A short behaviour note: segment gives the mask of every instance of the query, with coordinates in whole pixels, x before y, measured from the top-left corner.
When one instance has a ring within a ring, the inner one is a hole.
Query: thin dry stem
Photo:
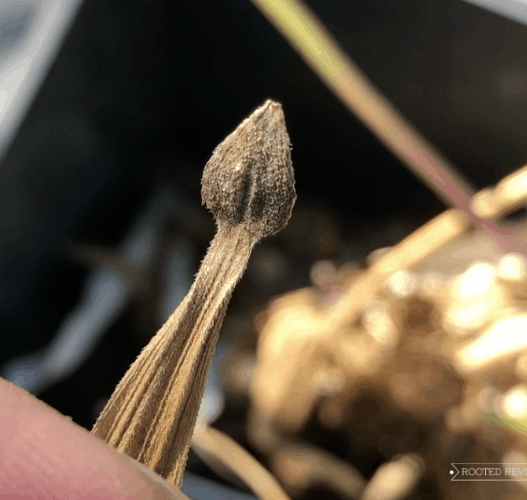
[[[473,210],[478,216],[484,219],[492,219],[504,216],[524,204],[527,197],[527,165],[505,177],[493,188],[488,188],[476,193],[471,202]]]
[[[197,426],[193,438],[193,445],[202,455],[209,456],[218,461],[232,471],[250,487],[258,497],[263,500],[289,500],[288,496],[272,475],[251,455],[233,440],[223,433],[213,428],[206,426]]]
[[[346,325],[356,320],[360,314],[364,303],[376,294],[390,275],[399,270],[409,269],[416,265],[439,248],[462,235],[472,227],[469,217],[460,209],[449,209],[433,219],[400,242],[378,260],[358,279],[345,292],[336,305],[330,312],[327,320],[334,327],[336,322],[340,325]]]
[[[273,453],[272,459],[274,472],[280,475],[283,481],[298,490],[303,491],[311,487],[324,486],[342,498],[351,500],[359,498],[366,487],[367,483],[361,473],[349,464],[325,450],[309,444],[300,442],[289,442],[281,438],[279,447]]]

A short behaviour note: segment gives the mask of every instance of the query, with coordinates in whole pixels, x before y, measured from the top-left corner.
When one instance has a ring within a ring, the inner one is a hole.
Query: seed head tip
[[[202,201],[212,211],[218,222],[226,221],[232,224],[243,224],[251,232],[260,238],[266,237],[276,233],[285,227],[291,215],[296,198],[294,175],[291,159],[289,138],[281,105],[268,99],[262,106],[258,108],[235,129],[217,148],[205,167],[202,179]]]

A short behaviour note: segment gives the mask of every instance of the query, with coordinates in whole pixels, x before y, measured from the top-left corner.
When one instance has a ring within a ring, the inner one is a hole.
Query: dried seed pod
[[[213,155],[205,167],[202,179],[202,200],[213,213],[219,223],[242,224],[252,233],[260,238],[267,237],[278,232],[285,227],[291,215],[296,198],[294,183],[294,176],[290,153],[290,142],[281,105],[269,100],[239,125],[216,149]]]
[[[202,182],[202,199],[215,215],[218,229],[192,286],[184,300],[134,362],[117,387],[93,428],[92,432],[117,449],[137,459],[177,486],[181,484],[191,439],[221,326],[234,287],[244,273],[252,251],[259,239],[275,233],[284,227],[289,219],[296,198],[288,139],[281,105],[268,101],[239,126],[219,147],[205,169]]]

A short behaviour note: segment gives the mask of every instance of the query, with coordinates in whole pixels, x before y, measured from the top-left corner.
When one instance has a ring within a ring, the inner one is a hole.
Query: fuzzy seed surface
[[[205,167],[202,179],[202,201],[212,211],[218,222],[227,222],[231,224],[242,224],[251,232],[260,238],[271,236],[285,227],[291,215],[296,198],[294,175],[291,159],[290,142],[281,105],[269,99],[240,124],[217,148]]]

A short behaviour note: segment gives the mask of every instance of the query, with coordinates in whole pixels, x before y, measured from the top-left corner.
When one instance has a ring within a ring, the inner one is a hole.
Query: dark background
[[[69,310],[76,304],[90,267],[74,257],[72,243],[112,249],[119,243],[157,187],[172,184],[189,199],[189,208],[203,222],[197,230],[176,217],[167,232],[189,231],[197,246],[196,263],[202,258],[215,229],[210,215],[200,205],[200,175],[215,146],[242,120],[269,97],[282,103],[292,144],[298,199],[293,226],[261,247],[280,252],[289,267],[271,287],[258,286],[257,273],[247,273],[234,297],[229,314],[249,310],[279,292],[309,284],[309,267],[321,257],[341,261],[361,259],[372,249],[393,244],[445,207],[350,114],[248,0],[174,2],[166,0],[144,1],[86,0],[0,171],[0,191],[2,195],[0,261],[0,366],[13,357],[46,345]],[[527,28],[459,1],[313,0],[307,2],[360,68],[395,105],[478,189],[491,184],[526,163],[527,75]],[[147,314],[156,295],[141,294],[107,334],[88,362],[73,376],[38,395],[42,399],[89,429],[102,402],[158,326]],[[155,289],[156,277],[153,271],[140,277]]]

